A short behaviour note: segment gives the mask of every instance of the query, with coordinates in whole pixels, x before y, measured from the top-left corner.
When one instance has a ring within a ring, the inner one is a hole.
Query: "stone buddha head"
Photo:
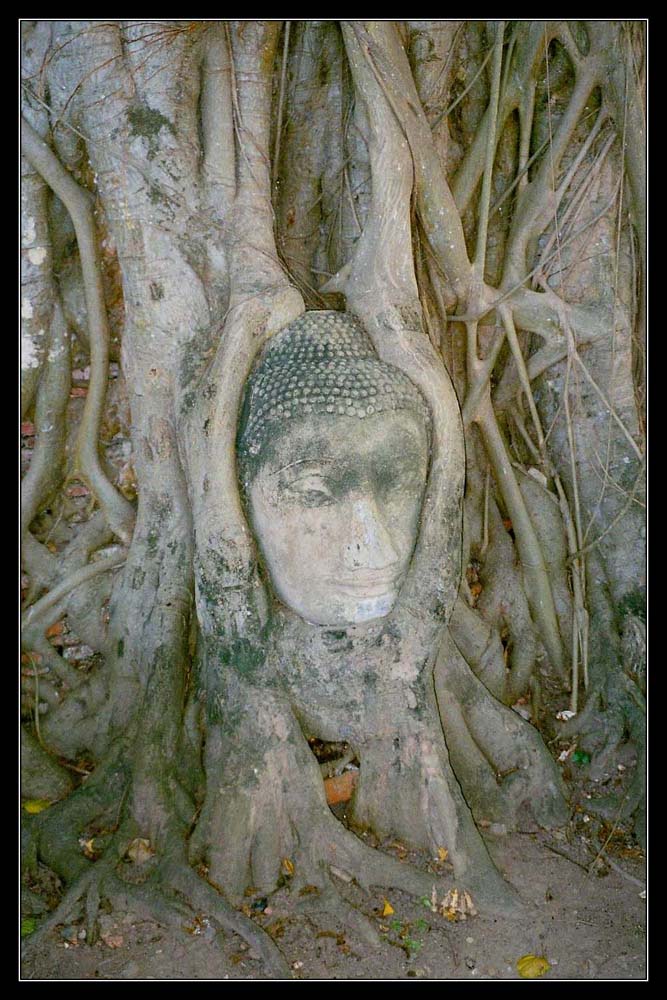
[[[379,360],[368,335],[352,315],[333,311],[307,312],[272,338],[264,350],[247,384],[238,437],[239,472],[249,518],[277,598],[307,621],[318,625],[343,626],[363,623],[389,614],[395,602],[414,551],[429,464],[430,414],[421,393],[402,371]]]

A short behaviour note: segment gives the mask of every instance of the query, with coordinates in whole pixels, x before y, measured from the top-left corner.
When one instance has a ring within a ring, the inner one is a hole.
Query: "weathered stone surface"
[[[307,313],[275,336],[249,383],[240,436],[242,473],[252,524],[277,597],[308,622],[332,626],[357,624],[387,615],[394,605],[414,550],[428,470],[430,417],[420,392],[401,371],[380,361],[359,322],[341,312]]]

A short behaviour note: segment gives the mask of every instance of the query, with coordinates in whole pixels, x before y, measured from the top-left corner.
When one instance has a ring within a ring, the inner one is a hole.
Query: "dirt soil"
[[[272,934],[291,967],[295,980],[400,980],[411,978],[434,980],[496,980],[520,978],[516,962],[527,954],[545,958],[550,966],[541,978],[548,980],[640,980],[646,977],[646,918],[644,856],[617,832],[600,860],[587,872],[599,849],[595,840],[571,826],[568,831],[487,836],[487,843],[497,865],[518,890],[525,904],[525,914],[508,919],[479,915],[455,922],[430,910],[425,903],[397,891],[364,893],[355,885],[336,880],[341,892],[371,918],[383,940],[374,949],[347,929],[303,912],[309,898],[294,896],[286,885],[267,900],[249,896],[246,910]],[[166,928],[131,914],[110,913],[100,916],[101,941],[88,947],[77,924],[57,928],[39,954],[27,957],[21,972],[22,980],[260,980],[268,977],[243,941],[234,935],[216,932],[203,917],[182,929]],[[387,849],[409,862],[416,859],[397,844]],[[394,911],[383,917],[387,902]]]

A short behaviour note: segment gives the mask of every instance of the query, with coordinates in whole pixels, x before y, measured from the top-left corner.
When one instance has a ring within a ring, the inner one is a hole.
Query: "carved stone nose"
[[[399,557],[382,517],[375,503],[371,499],[365,498],[354,501],[352,507],[352,518],[349,531],[349,537],[344,549],[344,563],[347,568],[354,570],[390,570],[398,561]]]

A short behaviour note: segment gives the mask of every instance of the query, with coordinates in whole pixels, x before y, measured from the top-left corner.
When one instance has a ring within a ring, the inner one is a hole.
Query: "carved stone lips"
[[[335,585],[341,590],[361,598],[366,597],[378,597],[389,593],[395,590],[399,581],[399,577],[394,575],[390,576],[377,574],[362,573],[349,577],[335,580]]]

